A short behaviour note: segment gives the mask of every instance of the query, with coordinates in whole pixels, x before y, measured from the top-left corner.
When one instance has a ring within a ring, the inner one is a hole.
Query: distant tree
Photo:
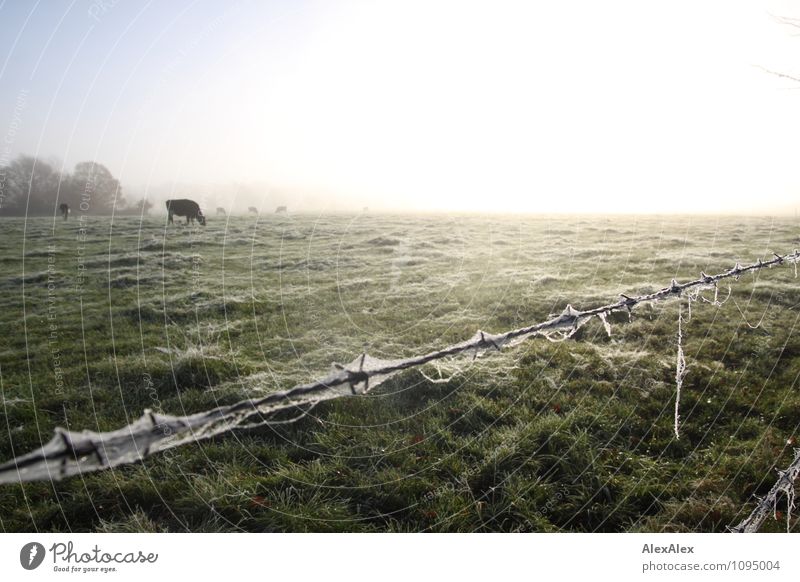
[[[69,205],[73,212],[85,214],[110,214],[115,205],[119,208],[125,208],[125,201],[119,181],[110,172],[105,166],[92,162],[82,162],[76,165],[73,173],[64,175],[55,170],[53,166],[39,158],[25,155],[20,155],[9,164],[0,168],[0,215],[30,215],[56,215],[60,204],[65,203]],[[136,207],[138,213],[151,207],[149,203],[142,201]]]
[[[119,182],[104,165],[94,162],[81,162],[76,165],[74,171],[64,182],[64,186],[60,197],[72,207],[81,212],[92,214],[110,214],[115,207],[124,208],[125,204],[121,186]]]
[[[144,216],[149,214],[149,210],[153,207],[153,203],[144,198],[142,198],[131,205],[116,210],[116,214],[138,216]]]
[[[796,74],[777,71],[762,66],[758,66],[764,71],[775,76],[796,82],[800,82],[800,74]],[[780,23],[791,27],[800,29],[800,18],[787,17],[781,16],[772,16],[776,21]]]
[[[143,198],[136,204],[140,211],[141,215],[145,215],[149,214],[149,210],[153,207],[153,203]]]
[[[0,211],[1,215],[55,215],[57,210],[57,194],[62,181],[60,174],[50,164],[31,156],[21,155],[0,170],[2,177],[2,197]]]

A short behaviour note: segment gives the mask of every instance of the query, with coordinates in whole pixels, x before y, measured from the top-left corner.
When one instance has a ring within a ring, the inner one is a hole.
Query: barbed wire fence
[[[760,499],[757,505],[748,517],[730,530],[735,533],[751,533],[756,532],[771,513],[778,519],[777,512],[778,497],[783,492],[787,501],[786,524],[788,533],[790,529],[791,514],[795,507],[794,500],[795,496],[794,483],[800,475],[800,448],[796,448],[793,462],[784,470],[778,470],[779,477],[766,496]]]
[[[235,430],[291,423],[303,418],[319,403],[343,397],[367,394],[391,377],[403,371],[462,354],[471,355],[473,360],[483,354],[515,346],[532,337],[540,336],[553,341],[566,341],[592,318],[598,318],[610,336],[612,331],[607,317],[616,312],[627,312],[630,319],[635,308],[640,305],[685,296],[689,303],[685,320],[681,304],[678,315],[674,433],[680,439],[680,396],[687,365],[683,350],[683,324],[691,319],[692,303],[699,300],[719,307],[731,297],[730,290],[725,300],[718,300],[718,282],[728,279],[738,280],[743,274],[785,264],[793,265],[796,278],[800,251],[789,253],[743,266],[737,262],[731,269],[711,276],[701,272],[699,278],[683,283],[672,280],[669,285],[652,293],[635,296],[620,294],[618,301],[585,310],[579,310],[568,304],[561,314],[539,323],[497,334],[492,334],[479,330],[469,339],[426,354],[400,359],[379,359],[364,353],[348,364],[333,364],[333,371],[326,377],[263,397],[248,399],[195,414],[180,416],[160,414],[148,409],[133,423],[113,431],[99,432],[86,430],[79,432],[57,427],[51,440],[38,449],[0,464],[0,484],[56,480],[137,462],[161,452],[186,444],[203,440]],[[750,532],[757,531],[770,512],[774,512],[781,492],[787,497],[787,530],[794,504],[794,482],[800,474],[800,448],[787,470],[780,471],[777,482],[746,519],[729,531]],[[290,419],[276,418],[277,413],[289,411],[298,413]],[[714,289],[714,299],[707,299],[700,292]]]

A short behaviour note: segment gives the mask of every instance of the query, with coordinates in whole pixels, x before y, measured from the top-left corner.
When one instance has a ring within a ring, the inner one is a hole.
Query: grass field
[[[466,358],[398,375],[368,395],[323,403],[296,424],[245,431],[174,449],[141,463],[59,482],[0,486],[0,530],[15,531],[722,531],[751,511],[753,494],[765,494],[775,481],[775,468],[789,464],[800,424],[800,334],[797,329],[800,285],[792,267],[780,267],[733,282],[730,300],[720,307],[696,301],[683,332],[688,371],[682,394],[680,440],[673,433],[678,301],[648,305],[612,318],[610,338],[599,321],[588,323],[573,339],[557,344],[541,338],[473,362]],[[189,413],[286,388],[327,374],[332,362],[347,362],[363,351],[384,358],[416,355],[469,337],[478,329],[497,332],[540,321],[572,304],[581,309],[695,277],[799,247],[797,221],[766,218],[315,215],[211,218],[207,227],[165,226],[165,217],[114,219],[76,215],[67,222],[41,218],[0,220],[0,331],[0,462],[47,442],[55,426],[108,431],[134,420],[146,407],[172,414]],[[786,530],[785,515],[764,525],[762,531]]]

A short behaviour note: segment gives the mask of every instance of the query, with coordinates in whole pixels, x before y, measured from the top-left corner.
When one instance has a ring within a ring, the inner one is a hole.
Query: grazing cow
[[[275,211],[275,213],[287,213],[287,207],[285,206],[278,206]]]
[[[251,206],[249,207],[248,208],[248,213],[257,214],[258,214],[258,211],[256,207]]]
[[[61,203],[59,207],[59,212],[63,217],[64,220],[67,220],[69,213],[70,210],[68,204],[64,203]]]
[[[216,214],[219,215],[226,215],[226,210],[222,207],[217,207],[216,210]]]
[[[187,199],[180,199],[176,200],[166,200],[166,206],[168,213],[168,223],[173,224],[173,215],[185,216],[187,224],[196,219],[201,225],[206,226],[206,219],[199,206],[195,201]]]

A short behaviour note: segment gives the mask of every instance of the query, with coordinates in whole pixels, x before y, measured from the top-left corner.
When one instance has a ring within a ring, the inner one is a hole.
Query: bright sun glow
[[[61,87],[54,87],[53,113],[15,146],[68,160],[98,158],[127,184],[144,189],[160,184],[207,184],[215,197],[233,196],[232,184],[255,184],[267,190],[287,192],[295,209],[303,192],[310,206],[352,208],[365,204],[385,209],[556,212],[662,212],[793,211],[800,184],[795,168],[800,152],[797,84],[764,72],[764,68],[790,72],[800,42],[770,14],[791,9],[785,2],[584,2],[378,2],[258,6],[233,4],[227,9],[152,23],[126,18],[105,60],[96,58],[86,75],[82,107],[67,108]],[[65,84],[79,83],[80,66],[65,72]],[[122,54],[131,61],[123,71],[112,69]],[[113,9],[97,27],[114,28]]]

